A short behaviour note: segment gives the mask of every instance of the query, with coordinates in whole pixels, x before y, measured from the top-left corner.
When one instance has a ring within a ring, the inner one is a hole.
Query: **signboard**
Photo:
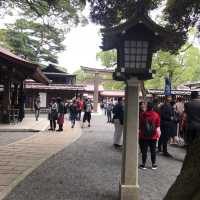
[[[165,79],[165,84],[164,95],[167,96],[171,96],[171,81],[167,76]]]
[[[39,93],[40,97],[40,107],[46,108],[47,107],[46,104],[47,94],[45,93]]]

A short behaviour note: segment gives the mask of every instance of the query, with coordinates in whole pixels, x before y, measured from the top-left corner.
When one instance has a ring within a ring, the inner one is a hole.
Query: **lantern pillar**
[[[139,83],[138,79],[135,77],[128,80],[127,79],[127,83],[125,95],[125,101],[124,124],[123,146],[122,161],[122,168],[120,188],[120,200],[139,200],[139,196],[138,173],[138,121],[139,107],[138,109],[139,101]]]

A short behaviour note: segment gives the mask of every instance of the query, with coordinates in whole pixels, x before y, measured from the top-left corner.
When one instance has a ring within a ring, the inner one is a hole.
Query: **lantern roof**
[[[100,47],[104,50],[110,50],[118,47],[119,41],[122,37],[123,38],[132,28],[134,33],[134,28],[137,29],[137,27],[142,27],[151,32],[151,41],[153,41],[154,45],[153,44],[154,48],[153,49],[151,49],[156,51],[160,49],[166,49],[164,50],[171,49],[177,49],[177,41],[181,39],[181,33],[178,33],[174,31],[172,33],[172,31],[157,24],[148,16],[147,12],[136,11],[136,13],[128,20],[126,22],[119,25],[103,29],[101,29],[101,31],[103,35],[103,45]]]

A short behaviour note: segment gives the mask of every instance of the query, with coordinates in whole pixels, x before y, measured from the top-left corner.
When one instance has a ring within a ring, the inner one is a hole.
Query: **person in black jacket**
[[[114,133],[113,144],[115,148],[118,148],[122,146],[122,138],[123,128],[123,124],[124,110],[122,102],[122,98],[119,98],[118,101],[118,103],[114,106],[113,111],[113,117],[115,129]]]
[[[61,98],[59,96],[57,99],[58,111],[58,115],[57,122],[59,126],[59,129],[55,130],[58,131],[63,131],[64,118],[65,108],[64,104]]]
[[[186,122],[186,129],[187,139],[186,143],[189,145],[191,145],[195,139],[199,138],[200,136],[200,91],[192,91],[191,94],[191,101],[185,104]]]
[[[166,96],[165,99],[165,103],[161,106],[160,111],[160,120],[161,136],[158,143],[158,151],[161,152],[163,151],[163,155],[168,157],[172,157],[171,156],[168,152],[167,148],[167,144],[170,138],[171,134],[171,130],[173,126],[173,122],[174,118],[173,113],[173,108],[170,103],[171,101],[171,96]]]
[[[74,99],[72,103],[69,107],[70,115],[71,124],[71,128],[74,128],[76,119],[77,118],[78,108],[78,102],[75,100]]]
[[[180,118],[178,113],[176,109],[176,106],[175,101],[173,101],[171,102],[172,110],[172,115],[173,117],[171,131],[171,136],[170,134],[171,139],[170,144],[175,144],[178,142],[176,141],[178,136],[178,131],[177,133],[178,129],[178,125],[179,121]]]

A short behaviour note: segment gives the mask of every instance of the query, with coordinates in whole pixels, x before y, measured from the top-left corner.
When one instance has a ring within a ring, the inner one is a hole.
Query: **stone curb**
[[[30,129],[0,129],[0,132],[39,132],[44,130]]]

